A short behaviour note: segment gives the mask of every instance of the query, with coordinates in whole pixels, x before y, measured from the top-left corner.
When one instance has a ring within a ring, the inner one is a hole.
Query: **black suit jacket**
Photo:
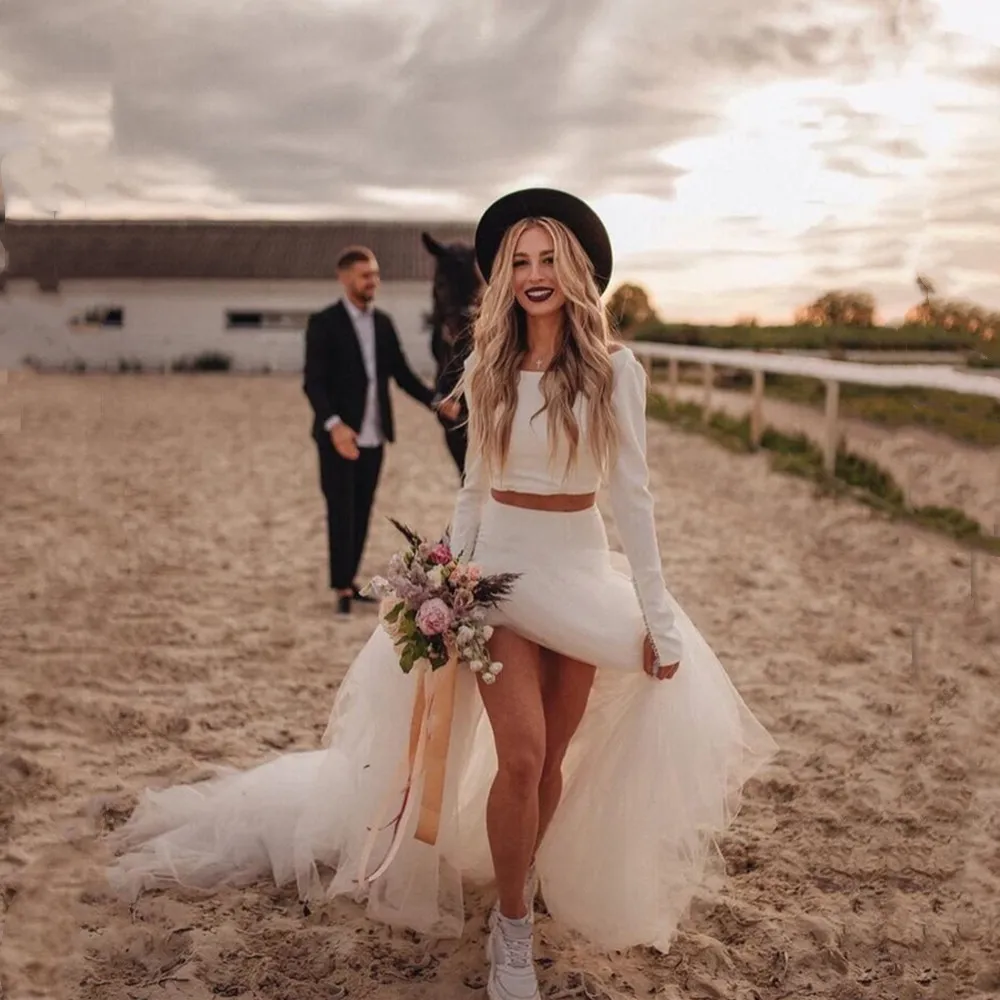
[[[304,390],[314,413],[313,436],[327,435],[323,425],[334,414],[358,433],[363,420],[368,384],[368,377],[354,325],[343,301],[309,316],[305,337]],[[388,443],[395,441],[394,418],[388,386],[390,377],[410,396],[427,406],[431,405],[434,393],[411,369],[402,350],[397,332],[389,315],[375,308],[374,317],[377,391],[383,432]]]

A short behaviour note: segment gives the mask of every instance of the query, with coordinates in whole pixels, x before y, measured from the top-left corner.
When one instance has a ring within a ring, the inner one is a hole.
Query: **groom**
[[[326,501],[329,554],[329,586],[337,593],[339,614],[350,615],[353,600],[370,601],[359,593],[356,575],[362,558],[386,443],[394,442],[394,419],[388,384],[390,377],[411,397],[431,408],[435,391],[423,383],[409,367],[390,316],[373,306],[380,279],[377,259],[369,248],[357,246],[343,250],[336,264],[344,295],[337,303],[309,317],[305,337],[304,390],[314,414],[312,434],[318,451],[321,487]]]

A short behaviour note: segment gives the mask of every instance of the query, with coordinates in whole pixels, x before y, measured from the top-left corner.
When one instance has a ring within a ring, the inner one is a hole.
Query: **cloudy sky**
[[[743,313],[786,322],[795,307],[832,287],[868,288],[891,321],[916,300],[914,273],[929,272],[943,293],[1000,308],[1000,11],[986,0],[377,0],[0,0],[0,165],[10,217],[316,217],[475,218],[492,197],[523,183],[548,183],[581,193],[603,213],[617,249],[616,280],[640,280],[667,318],[727,321]]]

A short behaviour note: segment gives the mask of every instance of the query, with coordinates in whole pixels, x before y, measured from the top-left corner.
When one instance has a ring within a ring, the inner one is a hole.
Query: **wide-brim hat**
[[[609,284],[613,265],[613,255],[610,238],[602,221],[593,209],[578,197],[557,189],[539,187],[520,190],[503,196],[487,208],[479,221],[475,236],[475,247],[478,265],[485,280],[489,281],[495,259],[505,233],[512,225],[526,218],[549,217],[561,222],[575,235],[591,262],[598,291],[603,293]]]

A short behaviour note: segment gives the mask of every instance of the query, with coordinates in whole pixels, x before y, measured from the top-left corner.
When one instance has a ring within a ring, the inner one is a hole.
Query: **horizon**
[[[63,225],[172,225],[205,224],[262,226],[273,225],[314,226],[346,225],[425,228],[433,234],[434,227],[474,226],[475,219],[419,218],[402,219],[398,218],[372,219],[349,217],[329,217],[299,218],[243,216],[236,217],[180,216],[170,215],[141,217],[105,216],[11,217],[8,212],[5,220],[14,224]],[[814,324],[797,323],[793,315],[768,321],[761,317],[750,317],[745,313],[714,320],[698,320],[680,316],[664,316],[651,290],[640,282],[623,279],[613,280],[602,297],[607,301],[617,288],[627,283],[639,285],[648,295],[658,320],[669,326],[717,326],[728,327],[755,326],[766,327],[809,326]],[[890,319],[883,316],[876,300],[875,326],[894,327],[902,325],[902,317]],[[827,290],[864,293],[866,289],[859,287]],[[753,318],[753,324],[740,321]]]

